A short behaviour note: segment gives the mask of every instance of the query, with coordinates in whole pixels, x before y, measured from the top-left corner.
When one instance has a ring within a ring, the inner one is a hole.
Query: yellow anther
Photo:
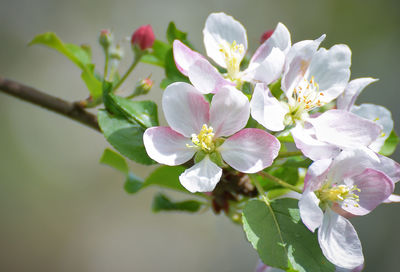
[[[360,192],[361,190],[355,185],[354,185],[350,187],[346,185],[337,185],[339,186],[334,186],[330,188],[321,189],[319,192],[319,198],[323,201],[337,202],[341,202],[345,200],[351,200],[357,202],[359,202],[359,196],[352,192]],[[358,203],[353,203],[354,207],[359,207]],[[347,204],[344,205],[347,207]]]
[[[227,70],[227,75],[230,80],[234,81],[238,79],[238,74],[240,71],[240,62],[245,49],[243,44],[239,44],[235,41],[234,40],[232,44],[225,43],[220,45],[220,52],[224,53],[225,62]]]
[[[203,124],[202,128],[199,134],[198,135],[194,134],[192,134],[192,141],[195,146],[201,148],[203,151],[208,152],[213,151],[215,147],[213,139],[215,134],[213,133],[213,129],[211,126],[209,127],[205,124]],[[187,146],[190,147],[194,147],[192,146]]]

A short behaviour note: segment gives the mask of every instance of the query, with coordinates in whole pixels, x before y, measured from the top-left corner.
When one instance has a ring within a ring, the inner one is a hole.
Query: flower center
[[[192,134],[192,138],[191,139],[194,145],[200,148],[204,151],[206,152],[210,152],[214,150],[215,146],[213,139],[215,134],[213,133],[213,129],[211,126],[209,127],[205,124],[203,124],[202,128],[199,134],[198,135],[194,134]]]
[[[234,40],[233,43],[229,44],[226,42],[220,45],[220,51],[224,54],[226,66],[227,66],[227,76],[230,80],[235,81],[237,78],[238,74],[240,71],[240,63],[242,56],[244,52],[244,45],[242,44],[238,44]]]
[[[353,192],[358,192],[362,191],[355,185],[351,186],[352,187],[345,185],[339,185],[335,186],[335,184],[333,187],[329,188],[324,188],[319,191],[318,192],[318,197],[319,197],[321,201],[338,202],[342,202],[346,200],[352,202],[353,202],[354,207],[358,207],[360,206],[356,203],[359,202],[359,196]],[[348,206],[348,203],[344,205]]]

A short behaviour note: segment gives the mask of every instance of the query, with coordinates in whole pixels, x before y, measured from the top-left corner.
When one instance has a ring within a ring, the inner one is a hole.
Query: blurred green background
[[[102,135],[70,120],[0,93],[0,219],[0,271],[200,271],[252,271],[257,261],[257,254],[248,243],[240,227],[232,225],[224,216],[215,216],[210,212],[193,215],[175,213],[153,214],[150,209],[152,197],[158,190],[151,188],[131,197],[123,191],[123,176],[98,162],[104,148],[108,146]],[[371,76],[381,80],[366,89],[357,102],[368,102],[384,105],[392,111],[396,132],[400,131],[399,83],[400,5],[399,0],[348,0],[314,1],[309,0],[253,1],[224,0],[180,1],[119,0],[115,1],[97,0],[1,0],[0,19],[0,75],[14,79],[70,101],[86,98],[87,94],[78,69],[61,55],[42,47],[27,47],[27,43],[37,34],[53,30],[66,42],[92,44],[95,61],[100,71],[103,64],[101,49],[97,45],[97,35],[102,28],[112,28],[117,39],[125,40],[126,55],[130,55],[129,43],[125,39],[140,25],[151,23],[158,39],[165,40],[165,31],[169,21],[174,20],[179,28],[189,32],[189,36],[196,48],[203,52],[202,31],[206,17],[212,12],[223,11],[232,15],[246,27],[251,51],[256,49],[260,35],[266,30],[274,28],[280,20],[290,29],[293,43],[305,39],[314,39],[326,32],[327,37],[322,46],[329,47],[337,43],[347,43],[352,50],[352,78]],[[367,271],[398,271],[400,263],[399,239],[400,205],[380,205],[372,214],[352,220],[363,244]],[[157,85],[151,92],[151,98],[160,100],[161,90],[157,87],[162,77],[161,69],[142,64],[123,86],[122,91],[130,92],[136,81],[151,74]],[[131,163],[132,168],[140,176],[145,177],[152,169]],[[392,156],[400,162],[400,150]],[[122,64],[124,69],[129,65],[128,61]]]

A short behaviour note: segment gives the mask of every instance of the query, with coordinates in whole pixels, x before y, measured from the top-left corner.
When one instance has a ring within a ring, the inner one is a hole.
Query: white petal
[[[369,78],[359,78],[353,80],[349,82],[345,89],[345,90],[337,99],[337,108],[343,110],[350,111],[350,110],[354,104],[358,96],[365,87],[372,83],[377,81],[379,79]]]
[[[192,158],[196,150],[196,149],[187,147],[187,144],[192,144],[191,140],[178,133],[174,131],[168,127],[153,127],[146,130],[143,136],[143,140],[145,148],[147,153],[151,158],[159,163],[169,165],[178,165],[183,163],[187,161]]]
[[[216,93],[213,98],[211,103],[210,114],[210,125],[214,128],[215,138],[222,136],[229,136],[235,133],[244,127],[245,127],[250,115],[250,107],[248,99],[244,94],[233,87],[229,86],[225,86]]]
[[[238,44],[242,44],[244,46],[244,50],[241,56],[240,61],[246,53],[247,47],[247,36],[246,31],[242,24],[234,19],[232,16],[227,15],[224,13],[213,13],[208,16],[205,24],[205,28],[203,30],[205,48],[208,56],[213,59],[216,63],[222,67],[226,68],[224,53],[220,51],[221,46],[227,45],[231,45],[234,41]]]
[[[357,115],[341,110],[329,110],[315,118],[308,120],[314,127],[317,139],[325,142],[344,147],[349,147],[353,148],[359,146],[367,146],[373,142],[381,133],[381,126],[373,122],[357,116]]]
[[[352,269],[364,263],[364,259],[362,251],[361,243],[354,228],[348,220],[328,209],[327,209],[325,213],[322,225],[319,229],[318,236],[319,243],[323,253],[326,258],[335,265],[343,268]]]
[[[351,52],[348,46],[342,44],[340,45],[335,45],[328,50],[321,48],[313,57],[310,64],[307,78],[309,81],[313,75],[315,82],[319,85],[319,89],[324,95],[320,98],[325,102],[330,102],[342,93],[347,85],[350,75],[351,56]]]
[[[332,163],[332,159],[325,159],[321,160],[318,160],[311,164],[307,171],[304,182],[304,191],[315,191],[320,189],[325,181],[330,167]]]
[[[207,155],[203,160],[186,170],[181,174],[179,178],[182,185],[189,191],[193,193],[196,192],[211,192],[219,181],[221,177],[222,173],[222,169],[210,160]]]
[[[310,64],[312,58],[315,54],[318,48],[318,47],[325,37],[323,34],[321,37],[313,41],[309,40],[302,41],[297,43],[292,46],[286,56],[286,60],[281,85],[282,83],[282,89],[285,93],[287,97],[291,97],[294,88],[296,87],[300,80],[302,80],[307,71]]]
[[[394,125],[391,113],[389,110],[382,106],[371,104],[361,104],[360,106],[356,106],[356,105],[351,108],[351,112],[366,119],[373,121],[378,124],[382,126],[382,132],[378,138],[369,145],[370,148],[376,152],[379,152],[385,141],[389,136],[392,130]]]
[[[307,227],[310,231],[314,232],[316,228],[320,227],[322,223],[324,214],[319,206],[320,201],[313,192],[304,192],[298,204],[299,206],[300,215],[303,222]]]
[[[398,202],[396,203],[400,202],[400,195],[392,194],[388,197],[388,199],[383,202],[385,203],[389,203]]]
[[[188,76],[190,80],[194,87],[204,94],[211,93],[215,93],[224,86],[228,85],[235,86],[235,84],[229,81],[225,80],[215,67],[212,66],[207,60],[203,59],[198,59],[194,64],[190,66],[188,72]]]
[[[399,181],[400,179],[400,164],[393,160],[387,157],[378,154],[379,161],[375,160],[371,160],[371,166],[367,166],[370,168],[374,168],[372,169],[378,170],[384,173],[395,183]]]
[[[186,76],[188,75],[188,70],[191,65],[196,61],[199,59],[205,59],[202,55],[192,50],[180,41],[176,39],[173,43],[173,54],[176,66],[179,71]]]
[[[273,161],[278,155],[280,147],[280,142],[272,135],[260,129],[250,128],[242,130],[229,138],[218,148],[224,161],[238,171],[246,173],[255,173],[271,165]]]
[[[276,48],[272,48],[271,52],[268,54],[262,62],[250,62],[249,66],[243,73],[242,79],[246,81],[253,82],[262,82],[266,84],[270,84],[270,83],[275,81],[281,76],[285,59],[285,55],[280,49]]]
[[[198,134],[204,124],[208,124],[209,118],[209,105],[201,93],[191,85],[183,82],[177,82],[168,86],[163,93],[162,102],[163,109],[166,120],[171,128],[176,131],[187,137],[191,137],[192,134]]]

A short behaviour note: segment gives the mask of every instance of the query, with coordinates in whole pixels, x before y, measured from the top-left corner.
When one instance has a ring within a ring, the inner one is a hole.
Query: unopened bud
[[[122,49],[118,43],[116,46],[111,48],[109,54],[111,55],[109,55],[111,59],[115,59],[120,60],[122,59],[124,53]]]
[[[143,79],[138,82],[134,91],[132,95],[129,96],[130,98],[135,97],[140,95],[144,95],[148,93],[151,89],[154,84],[154,81],[149,78],[151,77],[146,77],[148,78]]]
[[[102,47],[106,50],[110,47],[113,41],[113,37],[111,32],[109,30],[105,29],[104,29],[100,31],[99,42]]]
[[[274,31],[275,30],[269,30],[265,32],[264,32],[261,37],[260,40],[261,45],[263,43],[270,38]]]
[[[135,47],[139,47],[141,51],[142,50],[145,50],[152,47],[155,39],[155,36],[153,31],[151,25],[144,25],[140,27],[133,33],[133,34],[131,38],[131,44],[133,48]]]

